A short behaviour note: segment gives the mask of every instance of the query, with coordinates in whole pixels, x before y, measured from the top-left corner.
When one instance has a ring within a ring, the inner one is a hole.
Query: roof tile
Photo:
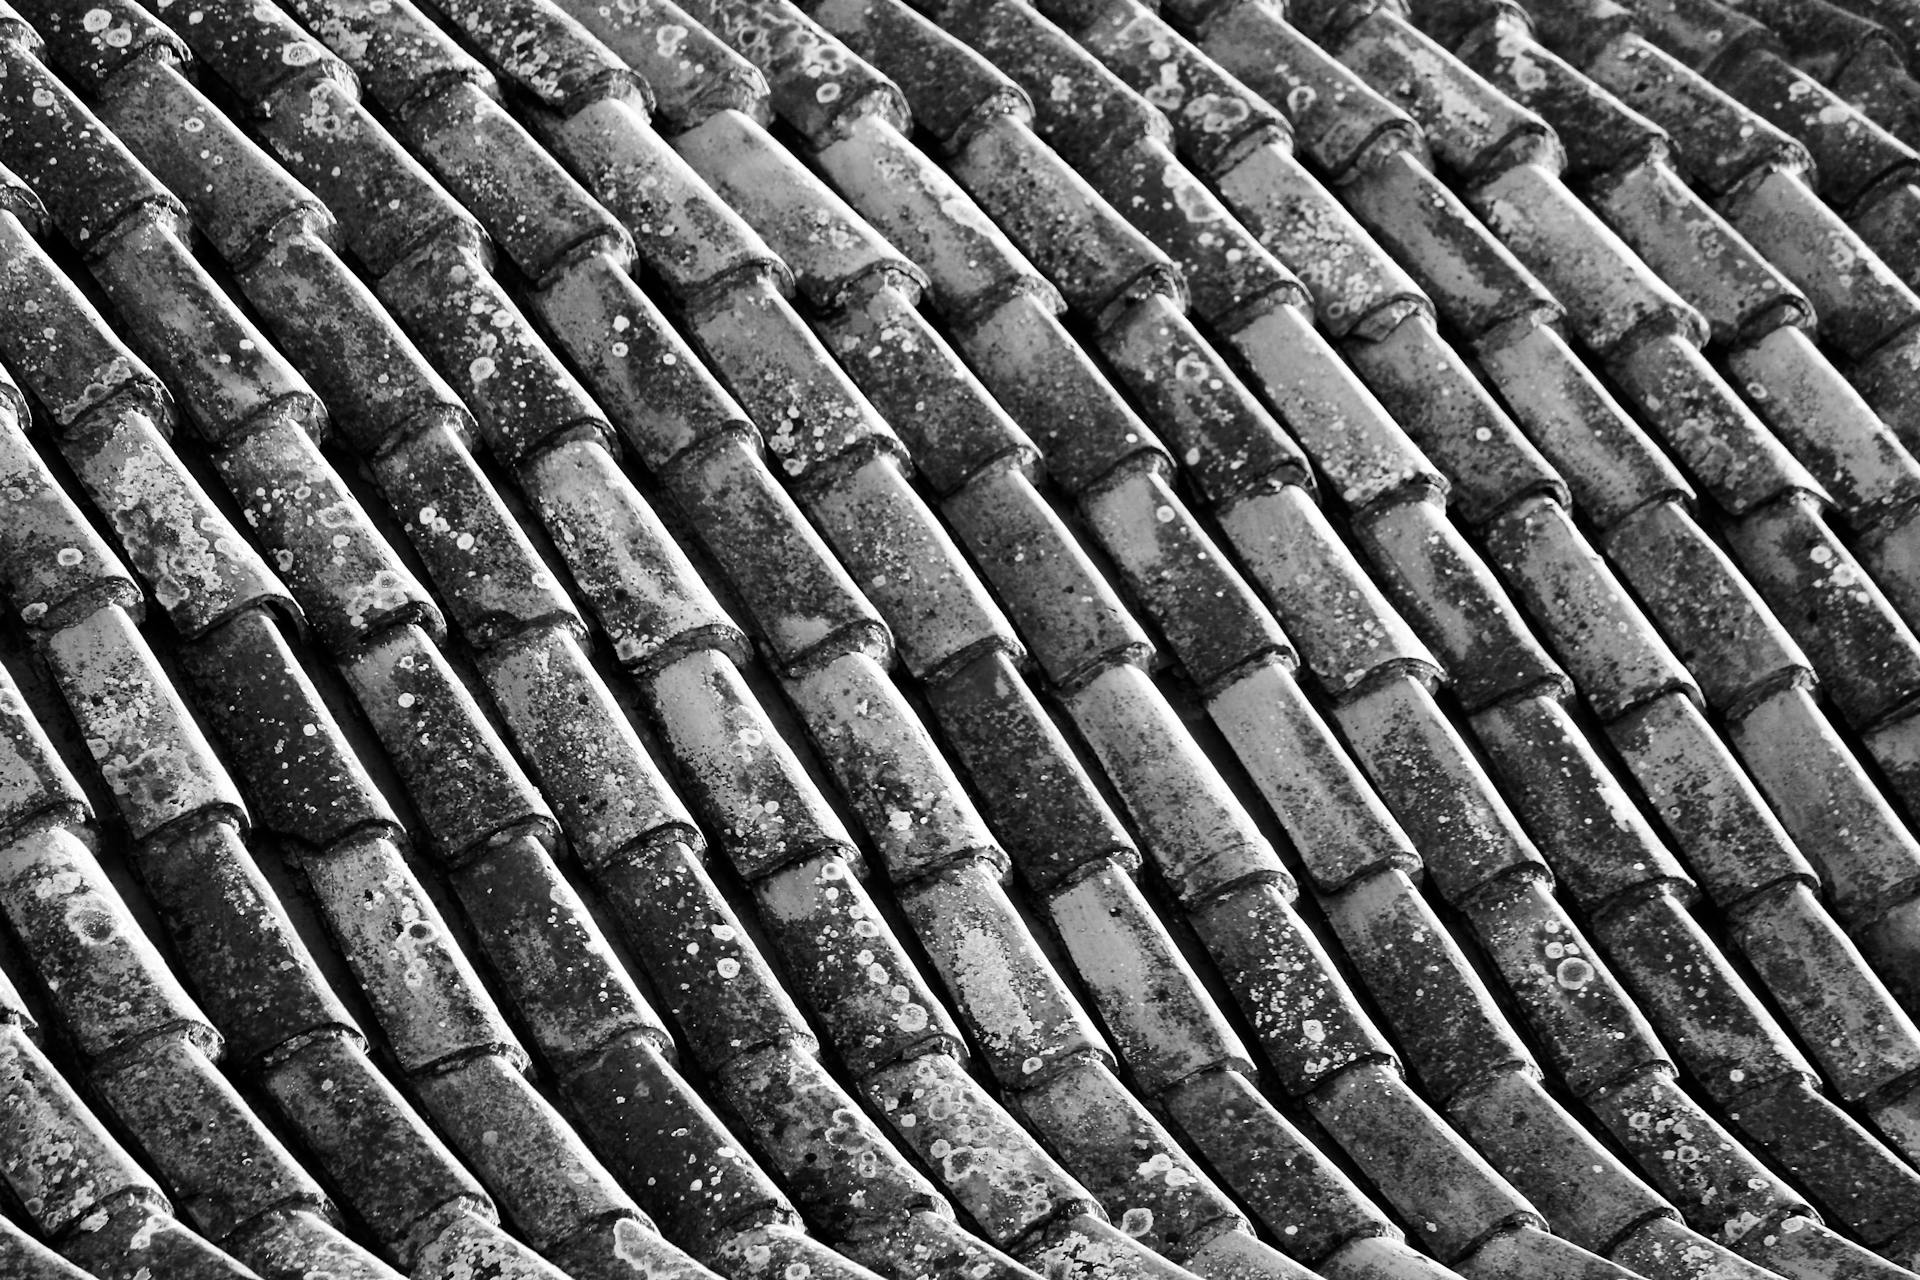
[[[912,290],[890,285],[872,290],[854,304],[815,323],[830,348],[882,414],[904,431],[918,470],[938,493],[946,496],[1003,459],[1027,471],[1037,466],[1038,449],[915,307]]]
[[[302,861],[303,871],[315,902],[368,1001],[400,1068],[409,1076],[475,1053],[517,1052],[514,1036],[482,987],[471,964],[435,904],[411,872],[397,845],[385,835],[369,834],[350,838]]]
[[[972,132],[998,114],[1011,114],[1031,120],[1033,105],[1025,93],[1006,73],[899,0],[823,0],[812,7],[817,20],[899,83],[910,99],[915,121],[943,150],[963,147]]]
[[[1379,671],[1410,670],[1429,680],[1441,677],[1439,663],[1362,570],[1305,492],[1289,485],[1274,492],[1249,496],[1219,515],[1224,533],[1251,577],[1275,611],[1318,680],[1335,697],[1345,697]]]
[[[730,1062],[766,1045],[798,1042],[802,1051],[811,1052],[812,1036],[800,1014],[705,869],[703,858],[683,841],[646,847],[636,858],[610,865],[600,877],[604,893],[628,921],[622,935],[643,957],[661,1001],[674,1020],[691,1052],[710,1071],[724,1073]]]
[[[1432,306],[1411,275],[1363,231],[1351,213],[1282,147],[1267,144],[1250,151],[1233,169],[1215,179],[1227,205],[1310,291],[1316,317],[1331,336],[1381,337],[1411,314]]]
[[[38,1242],[9,1220],[0,1220],[0,1264],[8,1268],[7,1273],[23,1280],[91,1280],[86,1274],[59,1255]]]
[[[900,441],[769,282],[762,277],[708,302],[690,320],[695,341],[757,422],[784,475],[794,484],[831,483],[820,478],[838,465],[876,451],[904,453]]]
[[[1861,359],[1893,334],[1911,325],[1920,314],[1920,301],[1836,214],[1790,173],[1772,172],[1725,203],[1729,220],[1786,276],[1807,293],[1820,317],[1822,336],[1844,355]]]
[[[1029,291],[1052,296],[1052,288],[944,170],[892,126],[873,116],[864,116],[848,124],[844,134],[813,157],[834,184],[861,203],[862,212],[927,275],[933,300],[948,321],[963,323],[1011,291]]]
[[[571,440],[547,449],[525,464],[522,478],[531,501],[611,644],[615,658],[631,670],[647,672],[692,652],[717,647],[744,661],[747,640],[716,600],[662,522],[607,451],[591,440]]]
[[[73,282],[51,262],[16,218],[0,214],[0,244],[6,249],[0,280],[10,317],[39,316],[41,324],[9,323],[3,331],[6,359],[31,385],[51,428],[64,433],[100,404],[121,393],[147,407],[164,431],[172,427],[172,404],[158,378],[113,332]],[[18,396],[10,375],[1,394]]]
[[[325,431],[326,410],[311,388],[195,260],[185,240],[185,229],[170,215],[137,215],[125,221],[110,241],[99,247],[92,274],[112,303],[121,328],[173,389],[203,438],[223,448],[284,423],[297,423],[317,437]]]
[[[585,623],[468,451],[456,426],[444,419],[431,419],[373,462],[371,470],[394,506],[413,550],[425,563],[431,581],[462,584],[461,591],[446,593],[446,607],[463,636],[480,648],[524,627],[546,624],[583,632]]]
[[[1536,324],[1557,321],[1562,311],[1555,299],[1415,156],[1401,151],[1382,158],[1340,189],[1343,200],[1377,241],[1416,277],[1448,323],[1473,340],[1502,324],[1523,319]]]
[[[1369,992],[1386,1006],[1398,1049],[1406,1055],[1424,1090],[1440,1106],[1451,1106],[1462,1093],[1476,1094],[1488,1081],[1532,1065],[1532,1055],[1522,1045],[1442,923],[1403,870],[1385,869],[1354,881],[1323,899],[1323,906],[1343,948]]]
[[[992,1239],[1019,1241],[1044,1224],[1064,1220],[1074,1213],[1087,1214],[1094,1206],[1086,1190],[1056,1166],[1030,1135],[999,1107],[958,1061],[944,1053],[927,1053],[873,1072],[862,1084],[869,1102],[893,1125],[899,1138],[942,1174],[947,1190]],[[912,1126],[904,1123],[907,1115],[916,1117]]]
[[[963,876],[957,869],[979,862],[1004,870],[1007,860],[931,736],[880,664],[864,653],[846,652],[811,672],[785,680],[786,692],[808,723],[811,738],[895,883],[903,886],[926,875]]]
[[[150,648],[124,610],[108,605],[46,637],[45,652],[68,707],[135,840],[144,840],[170,823],[208,808],[222,810],[245,822],[245,805],[199,728],[174,691]]]
[[[1075,687],[1112,662],[1144,662],[1153,651],[1148,639],[1044,495],[1018,470],[1002,467],[982,475],[946,500],[947,517],[971,550],[982,573],[1020,619],[1022,635],[1052,684]]]
[[[18,40],[0,44],[0,63],[8,73],[0,85],[0,109],[7,123],[0,131],[0,154],[12,170],[44,199],[51,222],[82,255],[99,253],[122,223],[139,215],[169,217],[180,209],[178,202],[84,106],[54,74],[43,67]]]
[[[361,1169],[367,1194],[354,1196],[353,1204],[375,1235],[408,1262],[437,1235],[435,1211],[454,1203],[481,1204],[486,1198],[478,1185],[358,1046],[341,1034],[323,1034],[306,1039],[262,1074],[262,1086],[295,1127],[318,1164],[330,1169]]]
[[[339,1029],[357,1035],[356,1025],[299,939],[289,918],[230,819],[193,820],[137,851],[133,857],[183,969],[192,975],[204,1009],[226,1039],[226,1061],[249,1072],[264,1058],[278,1057],[289,1040]]]
[[[1797,1171],[1827,1213],[1882,1249],[1911,1227],[1915,1219],[1917,1183],[1912,1170],[1883,1147],[1867,1139],[1840,1108],[1820,1094],[1804,1077],[1789,1077],[1742,1099],[1739,1112],[1741,1128],[1763,1145],[1801,1148],[1812,1158]]]
[[[1366,1166],[1395,1171],[1396,1176],[1381,1191],[1413,1228],[1416,1239],[1442,1260],[1457,1259],[1503,1227],[1536,1225],[1540,1220],[1533,1207],[1420,1099],[1389,1063],[1372,1062],[1339,1075],[1308,1102],[1312,1115],[1348,1150],[1357,1154]]]
[[[263,117],[256,123],[262,138],[280,161],[313,190],[341,221],[341,238],[369,273],[379,278],[423,245],[448,235],[478,243],[482,240],[476,222],[420,163],[400,148],[342,84],[325,78],[296,82],[283,89],[279,98],[263,104]]]
[[[1638,165],[1657,167],[1668,151],[1667,133],[1556,54],[1531,38],[1529,21],[1507,12],[1475,27],[1456,51],[1463,62],[1518,102],[1539,114],[1554,132],[1565,155],[1568,180],[1577,182]],[[1431,32],[1435,23],[1416,17]],[[1473,6],[1480,12],[1490,11],[1488,6]]]
[[[1618,779],[1556,698],[1537,695],[1488,707],[1471,717],[1471,726],[1504,793],[1547,854],[1556,877],[1574,901],[1594,916],[1639,888],[1664,880],[1691,888],[1689,876],[1658,837]]]
[[[1151,1097],[1207,1069],[1252,1070],[1246,1051],[1123,865],[1108,859],[1050,895],[1047,908],[1077,974],[1092,993],[1138,1092]]]
[[[1549,1092],[1534,1069],[1510,1069],[1489,1080],[1487,1086],[1455,1101],[1449,1110],[1462,1132],[1521,1187],[1554,1225],[1555,1232],[1577,1246],[1583,1240],[1603,1249],[1647,1219],[1664,1217],[1671,1209],[1596,1135],[1589,1133]],[[1541,1250],[1523,1249],[1520,1264],[1539,1266]],[[1489,1268],[1479,1255],[1471,1266],[1476,1277],[1487,1277]],[[1567,1265],[1595,1271],[1595,1261],[1570,1260]]]
[[[1107,146],[1083,165],[1083,171],[1115,208],[1172,256],[1186,283],[1194,314],[1225,329],[1236,328],[1239,317],[1281,305],[1310,306],[1307,288],[1228,212],[1214,193],[1176,159],[1165,140],[1144,136],[1123,147]]]
[[[781,0],[692,0],[691,11],[724,40],[751,59],[768,78],[772,107],[816,147],[828,144],[850,118],[876,113],[902,129],[908,126],[907,108],[898,87],[806,16],[800,9]]]
[[[1538,620],[1587,703],[1602,720],[1609,720],[1628,708],[1675,688],[1698,698],[1693,679],[1604,562],[1575,527],[1569,514],[1549,498],[1524,501],[1489,529],[1489,552],[1531,617]]]
[[[47,42],[47,52],[41,59],[62,68],[68,76],[81,80],[87,93],[96,93],[121,70],[137,60],[153,65],[183,58],[185,43],[135,3],[125,0],[110,0],[90,6],[84,15],[68,7],[26,0],[22,10],[34,22],[37,34]]]
[[[919,270],[754,121],[736,111],[722,111],[673,139],[674,147],[732,208],[751,224],[794,271],[799,290],[813,306],[828,312],[846,303],[875,272],[919,281]]]
[[[10,1122],[20,1135],[6,1171],[8,1188],[38,1232],[60,1236],[93,1213],[119,1199],[164,1207],[159,1187],[110,1134],[19,1025],[0,1023],[0,1096],[6,1103]]]
[[[1808,499],[1796,496],[1761,508],[1724,530],[1744,570],[1812,659],[1829,699],[1844,719],[1862,729],[1887,715],[1920,690],[1920,645],[1874,582],[1863,573]]]
[[[1639,596],[1682,661],[1696,677],[1709,705],[1732,714],[1747,700],[1810,669],[1806,657],[1723,550],[1676,502],[1666,501],[1648,505],[1609,531],[1603,540],[1612,566]]]
[[[632,1186],[663,1225],[664,1234],[707,1257],[727,1246],[732,1225],[766,1219],[780,1224],[793,1216],[793,1208],[772,1181],[737,1145],[709,1106],[675,1072],[652,1037],[628,1033],[595,1060],[581,1065],[561,1087],[576,1118],[594,1115],[588,1136],[624,1185]]]
[[[816,790],[807,784],[793,752],[766,718],[730,661],[712,650],[699,650],[674,660],[647,675],[643,688],[656,728],[669,751],[679,787],[710,835],[716,839],[745,878],[755,880],[793,862],[852,851],[852,838]]]
[[[1549,1062],[1578,1097],[1654,1063],[1665,1063],[1666,1057],[1645,1017],[1626,994],[1593,945],[1558,902],[1543,874],[1524,873],[1500,878],[1477,893],[1469,911],[1474,932],[1523,1011]]]
[[[1121,583],[1150,612],[1188,677],[1203,690],[1213,691],[1247,664],[1277,656],[1291,666],[1298,658],[1281,628],[1163,476],[1152,470],[1136,467],[1085,501],[1082,515],[1093,528]]]
[[[1652,158],[1598,175],[1585,190],[1587,200],[1636,253],[1709,321],[1711,341],[1724,344],[1766,333],[1785,323],[1810,325],[1814,320],[1808,300],[1674,172],[1664,159]]]
[[[1473,190],[1467,199],[1500,239],[1570,308],[1567,321],[1584,345],[1599,353],[1608,353],[1642,327],[1676,328],[1698,341],[1705,339],[1707,324],[1549,171],[1532,163],[1512,167]]]
[[[1144,671],[1125,664],[1110,667],[1065,698],[1071,718],[1127,805],[1129,817],[1176,897],[1189,909],[1246,882],[1260,882],[1290,900],[1295,889],[1276,854]]]
[[[732,589],[753,618],[755,632],[782,669],[797,669],[854,649],[888,658],[892,645],[884,623],[793,501],[772,477],[753,442],[734,435],[690,458],[676,471],[671,484],[681,512],[693,523],[710,554],[720,563]]]
[[[694,457],[700,448],[728,435],[757,433],[743,410],[613,255],[587,254],[574,258],[540,289],[522,295],[522,303],[565,352],[623,440],[651,470],[666,475],[680,459]]]
[[[1380,155],[1402,148],[1424,151],[1425,139],[1408,115],[1368,85],[1360,76],[1284,21],[1280,7],[1255,0],[1221,6],[1206,22],[1200,37],[1201,48],[1270,103],[1283,108],[1291,124],[1295,143],[1311,162],[1334,183],[1343,182]]]
[[[455,240],[442,239],[381,277],[376,290],[471,409],[488,450],[506,464],[518,463],[543,447],[563,438],[612,434],[603,415],[578,382],[540,338],[488,270],[481,254]]]
[[[1799,328],[1783,326],[1728,354],[1729,369],[1757,412],[1822,482],[1854,528],[1864,528],[1898,518],[1898,510],[1920,499],[1920,465],[1818,349],[1811,337]]]
[[[1383,1252],[1404,1251],[1408,1258],[1419,1258],[1400,1243],[1383,1216],[1325,1156],[1302,1136],[1240,1071],[1218,1069],[1187,1078],[1166,1095],[1165,1104],[1179,1129],[1210,1155],[1210,1163],[1236,1191],[1250,1210],[1296,1257],[1314,1262],[1331,1276],[1345,1275],[1348,1262],[1361,1274],[1390,1274],[1382,1263],[1357,1260],[1374,1251],[1367,1246],[1377,1241]]]
[[[1065,491],[1077,494],[1092,487],[1124,462],[1165,454],[1162,444],[1099,370],[1087,352],[1055,321],[1053,300],[1022,294],[1011,297],[954,333],[955,346],[979,375],[982,382],[1042,451],[1049,476]]]
[[[1760,984],[1798,1030],[1808,1052],[1841,1097],[1852,1102],[1882,1089],[1896,1096],[1912,1092],[1909,1076],[1920,1063],[1920,1032],[1875,978],[1807,884],[1794,880],[1776,886],[1745,901],[1733,918],[1733,931]]]
[[[1234,347],[1251,368],[1255,383],[1326,479],[1334,495],[1354,513],[1397,500],[1407,492],[1445,492],[1449,485],[1360,378],[1313,329],[1310,320],[1291,308],[1277,308],[1261,314],[1229,338]]]
[[[287,87],[326,80],[347,88],[357,99],[358,83],[346,67],[275,4],[244,0],[213,0],[196,6],[203,18],[199,23],[181,22],[174,29],[185,36],[198,57],[245,101],[253,104]]]
[[[1711,1099],[1736,1099],[1743,1112],[1748,1094],[1757,1086],[1780,1079],[1811,1077],[1814,1068],[1743,979],[1721,981],[1715,976],[1726,971],[1729,962],[1671,885],[1654,893],[1624,897],[1608,908],[1598,924],[1610,955],[1648,1013],[1680,1048],[1687,1067]]]
[[[947,746],[993,819],[994,827],[1032,890],[1047,893],[1076,878],[1083,868],[1109,857],[1127,866],[1139,862],[1130,836],[1106,803],[1059,727],[1041,706],[1006,652],[994,649],[981,655],[926,691]]]
[[[1377,507],[1355,526],[1355,537],[1366,550],[1380,584],[1435,651],[1451,677],[1451,686],[1466,710],[1473,711],[1498,698],[1544,684],[1564,688],[1566,675],[1537,641],[1484,562],[1447,519],[1437,500],[1413,500]]]
[[[144,594],[120,559],[61,488],[9,409],[0,423],[0,490],[7,500],[0,504],[0,543],[7,551],[0,569],[0,589],[19,618],[30,627],[59,628],[112,605],[138,614],[144,607]]]
[[[1126,221],[1073,169],[1016,117],[998,114],[974,132],[948,165],[959,182],[1059,289],[1073,309],[1090,317],[1101,317],[1140,296],[1161,292],[1184,301],[1184,288],[1169,257]]]
[[[1792,843],[1723,742],[1690,700],[1676,691],[1644,704],[1606,726],[1607,735],[1709,896],[1726,907],[1779,880],[1814,882],[1814,870]]]
[[[809,1208],[812,1225],[829,1238],[838,1238],[867,1219],[897,1223],[908,1214],[931,1207],[938,1213],[950,1212],[931,1184],[889,1144],[874,1121],[859,1109],[803,1047],[784,1044],[736,1061],[716,1081],[718,1093],[768,1148],[764,1154],[796,1199]],[[864,1205],[855,1205],[838,1184],[850,1167],[861,1177]],[[952,1062],[936,1052],[913,1062]]]
[[[537,285],[576,247],[593,241],[600,252],[620,252],[630,243],[625,229],[480,86],[458,81],[426,99],[409,113],[400,127],[417,155],[494,237],[503,253]]]
[[[254,1218],[276,1207],[322,1208],[326,1202],[319,1188],[289,1156],[188,1033],[175,1032],[147,1038],[88,1073],[108,1109],[135,1137],[147,1158],[176,1191],[182,1208],[209,1237],[220,1241]]]
[[[538,0],[511,0],[504,5],[480,5],[468,0],[443,0],[435,7],[519,86],[548,108],[570,114],[587,101],[603,96],[632,97],[647,105],[648,93],[646,83],[580,22],[557,6]]]
[[[181,1276],[185,1280],[255,1280],[255,1273],[176,1221],[161,1208],[135,1203],[117,1205],[93,1231],[82,1231],[63,1245],[73,1260],[104,1280],[131,1280],[141,1268]]]
[[[634,1253],[672,1256],[672,1251],[633,1217],[629,1203],[608,1172],[511,1061],[499,1054],[479,1054],[413,1078],[413,1088],[456,1148],[466,1154],[484,1183],[497,1194],[508,1217],[536,1250],[547,1253],[595,1230],[624,1223]]]
[[[1568,484],[1578,511],[1608,531],[1642,507],[1670,496],[1690,500],[1693,491],[1669,460],[1553,328],[1533,327],[1507,341],[1492,340],[1479,351],[1478,358],[1516,420]]]
[[[1814,160],[1818,190],[1838,210],[1844,210],[1890,173],[1914,170],[1920,157],[1806,73],[1768,51],[1752,47],[1715,66],[1714,79],[1738,99],[1806,145]]]
[[[1920,208],[1920,185],[1912,180],[1897,177],[1885,180],[1857,204],[1849,217],[1849,223],[1900,278],[1911,283],[1920,277],[1920,254],[1902,234],[1902,228],[1911,224],[1916,208]]]
[[[1135,0],[1111,0],[1098,8],[1078,37],[1101,61],[1166,114],[1183,155],[1201,172],[1214,175],[1229,170],[1252,141],[1291,136],[1291,128],[1282,112],[1239,81],[1151,9]],[[1211,33],[1223,19],[1215,19],[1207,28]]]
[[[322,849],[360,830],[398,831],[399,821],[368,774],[277,625],[263,613],[249,609],[209,632],[179,654],[194,696],[195,711],[238,772],[257,829]]]
[[[1568,485],[1501,408],[1454,347],[1441,339],[1430,319],[1414,315],[1377,343],[1358,340],[1343,344],[1344,353],[1416,445],[1453,482],[1448,492],[1448,510],[1455,519],[1470,526],[1482,525],[1515,503],[1533,498],[1567,501]]]
[[[1105,1041],[1040,950],[999,881],[998,868],[977,858],[949,866],[899,891],[900,904],[949,994],[960,1019],[1003,1088],[1021,1091],[1019,1105],[1025,1110],[1031,1091],[1081,1057],[1111,1060]]]
[[[1177,311],[1170,299],[1158,295],[1139,301],[1100,337],[1105,357],[1170,441],[1170,448],[1208,505],[1222,504],[1243,493],[1284,483],[1312,485],[1311,471],[1306,456],[1242,382],[1225,367],[1221,355]]]
[[[655,112],[675,131],[691,127],[715,110],[735,109],[751,113],[761,108],[768,89],[758,70],[670,0],[637,0],[613,6],[567,0],[560,5],[641,75],[655,98]]]
[[[761,922],[786,961],[792,979],[856,1078],[867,1078],[903,1058],[945,1045],[959,1047],[960,1032],[899,944],[880,922],[878,911],[844,859],[830,853],[785,866],[753,881],[752,887]]]
[[[1516,870],[1545,869],[1542,858],[1457,731],[1418,679],[1397,673],[1365,687],[1334,714],[1351,748],[1419,849],[1436,884],[1449,901],[1462,902],[1482,888]]]
[[[86,437],[72,441],[64,450],[82,485],[117,536],[120,548],[184,638],[194,638],[244,609],[271,606],[298,616],[286,589],[232,525],[178,458],[151,418],[131,405],[117,404],[93,414]]]
[[[0,840],[10,840],[21,834],[29,823],[47,822],[70,827],[83,827],[93,821],[92,806],[26,702],[10,672],[0,666]],[[24,1016],[16,997],[0,1001],[0,1013],[10,1017]],[[11,987],[0,987],[1,996]]]
[[[1836,915],[1853,926],[1891,907],[1920,872],[1920,844],[1871,782],[1805,686],[1796,683],[1779,688],[1727,722],[1727,734],[1796,843],[1820,870]]]
[[[806,496],[806,509],[857,585],[890,624],[902,665],[917,678],[936,680],[986,652],[999,651],[1025,656],[1009,622],[892,455],[876,454],[842,477],[835,487]]]
[[[1378,1063],[1392,1063],[1393,1050],[1336,975],[1320,944],[1289,906],[1289,896],[1279,884],[1262,881],[1232,888],[1191,912],[1189,918],[1227,982],[1260,1047],[1269,1055],[1277,1080],[1287,1097],[1297,1097],[1320,1090],[1308,1103],[1318,1121],[1328,1123],[1319,1102],[1338,1106],[1341,1095],[1351,1095]]]
[[[1204,1249],[1216,1233],[1235,1234],[1243,1222],[1234,1206],[1102,1062],[1081,1058],[1020,1093],[1016,1104],[1027,1123],[1051,1137],[1074,1167],[1087,1170],[1089,1188],[1117,1219],[1122,1232],[1177,1260]],[[1264,1245],[1267,1257],[1241,1258],[1229,1275],[1253,1277],[1297,1276],[1298,1272]],[[1208,1266],[1208,1275],[1221,1274]]]
[[[612,952],[578,895],[536,841],[523,837],[492,847],[448,876],[475,933],[489,940],[487,958],[498,985],[507,992],[550,1068],[565,1079],[624,1037],[638,1033],[666,1046],[671,1036]]]
[[[1675,333],[1662,333],[1618,354],[1606,367],[1624,397],[1706,492],[1733,516],[1746,516],[1776,499],[1823,501],[1828,497],[1816,481],[1733,392],[1692,343]]]
[[[1413,873],[1421,866],[1418,853],[1282,664],[1270,660],[1247,670],[1208,701],[1208,712],[1297,849],[1310,879],[1322,892],[1333,893],[1360,876],[1393,867]]]

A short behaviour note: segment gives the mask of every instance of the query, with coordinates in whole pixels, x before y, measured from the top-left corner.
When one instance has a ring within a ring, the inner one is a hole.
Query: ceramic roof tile
[[[928,732],[879,664],[864,653],[847,652],[813,671],[787,680],[786,691],[808,720],[812,740],[895,883],[906,887],[926,875],[960,874],[948,869],[978,862],[1004,869],[1006,859]]]
[[[1673,689],[1693,692],[1693,679],[1595,551],[1588,546],[1565,509],[1547,498],[1522,503],[1489,530],[1489,549],[1494,560],[1533,618],[1539,619],[1561,661],[1568,665],[1576,685],[1599,718],[1609,720],[1628,708]]]
[[[746,639],[715,599],[660,520],[604,449],[585,439],[555,445],[531,460],[522,471],[530,502],[555,541],[620,663],[636,671],[651,671],[693,651],[718,648],[744,658]]]
[[[1220,368],[1221,356],[1176,312],[1171,301],[1158,295],[1141,301],[1102,336],[1100,346],[1110,365],[1124,378],[1143,409],[1167,435],[1171,450],[1208,505],[1225,504],[1241,494],[1285,484],[1312,485],[1312,475],[1306,455],[1239,378],[1207,376]],[[1176,373],[1172,378],[1163,373],[1169,364]]]
[[[1122,584],[1154,620],[1189,679],[1204,691],[1214,691],[1249,664],[1276,657],[1292,666],[1298,657],[1278,624],[1161,474],[1139,468],[1087,500],[1082,510]]]
[[[1029,885],[1045,893],[1074,878],[1079,869],[1111,856],[1132,864],[1139,861],[1130,836],[1104,801],[1067,739],[1034,696],[1007,653],[992,650],[975,658],[929,690],[930,701],[949,748],[994,817],[994,825]]]
[[[1648,160],[1597,177],[1587,190],[1592,206],[1653,269],[1706,317],[1713,341],[1724,342],[1768,332],[1782,322],[1811,323],[1812,315],[1806,299],[1731,226],[1722,219],[1663,162]],[[1711,245],[1712,252],[1700,252],[1696,246]]]
[[[1439,658],[1464,709],[1473,711],[1496,699],[1540,686],[1563,686],[1566,676],[1536,639],[1489,569],[1447,520],[1438,502],[1415,500],[1378,508],[1355,526],[1355,540],[1365,548],[1381,586]]]
[[[28,625],[57,629],[110,604],[139,613],[145,598],[124,565],[56,481],[10,411],[0,435],[0,483],[4,483],[8,500],[0,510],[0,536],[9,550],[0,583],[16,615]]]
[[[1087,353],[1054,319],[1052,305],[1030,295],[1017,295],[954,334],[956,349],[971,363],[985,385],[1042,450],[1051,478],[1068,493],[1084,492],[1122,464],[1164,453],[1164,446],[1098,370]]]
[[[918,470],[940,495],[950,495],[981,473],[1003,462],[1031,471],[1040,451],[915,308],[911,289],[890,285],[870,290],[859,302],[815,322],[830,348],[884,415],[903,430]]]
[[[1134,666],[1111,666],[1066,699],[1076,725],[1124,798],[1129,815],[1169,886],[1184,904],[1198,904],[1241,882],[1253,881],[1282,886],[1289,897],[1293,887],[1276,854],[1178,721],[1172,709],[1157,697],[1147,674]]]
[[[780,0],[696,0],[692,11],[720,36],[753,61],[768,78],[771,107],[816,146],[824,146],[855,117],[874,114],[904,128],[908,110],[899,88],[795,6]]]
[[[1025,656],[1010,623],[962,554],[953,537],[915,491],[895,458],[878,453],[844,476],[837,487],[809,496],[808,510],[858,586],[889,622],[902,666],[921,679],[939,679],[991,650]]]
[[[609,5],[570,0],[560,6],[642,75],[655,100],[655,110],[674,130],[690,127],[715,110],[734,109],[752,112],[762,105],[768,89],[756,68],[670,0],[645,0]]]

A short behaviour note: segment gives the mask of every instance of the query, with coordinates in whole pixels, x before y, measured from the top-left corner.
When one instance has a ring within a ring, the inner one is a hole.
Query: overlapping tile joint
[[[0,695],[0,1276],[39,1280],[1092,1280],[1915,1280],[1920,1234],[1920,79],[1916,0],[1167,0],[431,0],[0,0]]]

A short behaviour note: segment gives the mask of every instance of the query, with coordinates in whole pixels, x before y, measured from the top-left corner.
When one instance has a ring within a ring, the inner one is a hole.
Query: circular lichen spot
[[[1564,989],[1571,991],[1581,990],[1592,980],[1595,972],[1593,966],[1586,960],[1577,956],[1568,956],[1559,962],[1554,971],[1555,980]]]

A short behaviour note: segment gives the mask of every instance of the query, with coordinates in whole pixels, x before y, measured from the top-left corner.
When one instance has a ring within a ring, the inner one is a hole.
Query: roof
[[[1907,0],[1475,3],[1068,0],[286,0],[0,2],[0,1055],[0,1272],[43,1280],[665,1280],[1405,1280],[1579,1274],[1598,1280],[1912,1280],[1920,1250],[1920,277],[1920,95]]]

